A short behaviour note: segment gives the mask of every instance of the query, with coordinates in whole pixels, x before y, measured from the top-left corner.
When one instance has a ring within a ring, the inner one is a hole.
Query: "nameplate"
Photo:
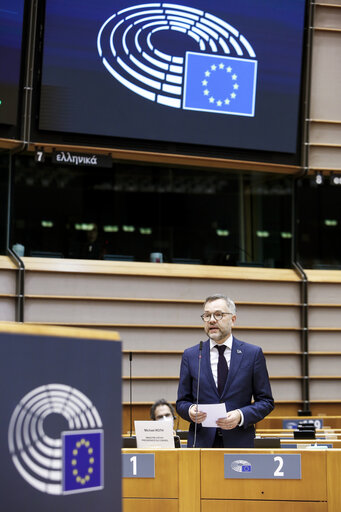
[[[281,442],[281,448],[284,449],[299,449],[322,448],[320,449],[327,448],[333,448],[333,444],[331,443],[324,443],[310,444],[304,443],[296,444],[286,443],[282,444]]]
[[[224,477],[232,479],[301,479],[301,454],[248,454],[242,453],[240,454],[224,454]]]
[[[313,422],[315,428],[318,429],[322,429],[323,427],[323,418],[310,418],[308,419],[286,419],[282,421],[282,428],[285,429],[297,429],[299,424],[303,425],[312,423]]]
[[[155,456],[156,455],[152,454],[123,453],[122,456],[122,478],[155,478]]]
[[[173,427],[173,422],[169,421],[143,421],[136,420],[134,421],[136,435],[137,447],[139,449],[175,449]]]

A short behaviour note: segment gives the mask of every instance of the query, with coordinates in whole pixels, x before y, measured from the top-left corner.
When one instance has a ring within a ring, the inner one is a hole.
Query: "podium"
[[[20,324],[0,323],[0,373],[1,407],[0,438],[1,473],[0,485],[1,509],[7,512],[27,511],[42,512],[66,512],[121,511],[121,343],[117,333],[84,329],[57,328]]]

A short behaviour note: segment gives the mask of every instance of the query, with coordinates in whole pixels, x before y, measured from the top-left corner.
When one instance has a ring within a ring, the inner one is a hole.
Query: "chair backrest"
[[[315,439],[316,437],[316,435],[315,430],[312,430],[305,429],[301,430],[294,430],[294,439]]]
[[[132,437],[122,437],[122,448],[136,448],[137,446],[136,441],[136,437],[134,436],[130,436]]]
[[[270,438],[255,438],[254,441],[254,448],[280,448],[281,446],[280,442],[280,438],[272,437]]]
[[[176,431],[177,437],[178,435],[180,439],[186,440],[188,439],[189,431],[187,430],[178,430]]]
[[[56,258],[64,258],[64,257],[63,253],[59,252],[44,251],[36,250],[31,250],[30,252],[30,256],[33,257],[37,257]]]
[[[111,254],[105,254],[103,257],[104,260],[111,261],[134,261],[134,256],[130,255]]]

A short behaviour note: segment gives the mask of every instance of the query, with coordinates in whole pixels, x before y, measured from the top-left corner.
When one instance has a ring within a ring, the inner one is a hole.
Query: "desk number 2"
[[[281,470],[283,466],[283,458],[279,456],[275,456],[277,457],[274,457],[274,461],[277,462],[278,462],[278,466],[274,473],[274,476],[278,476],[279,477],[284,476],[284,472],[282,471]]]
[[[137,456],[135,456],[137,455],[133,456],[129,459],[130,461],[131,463],[132,461],[133,467],[133,475],[136,476],[137,474]]]

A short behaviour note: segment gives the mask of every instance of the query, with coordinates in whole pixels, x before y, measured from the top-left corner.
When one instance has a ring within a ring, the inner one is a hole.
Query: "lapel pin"
[[[242,351],[238,349],[237,348],[237,353],[240,354],[242,353]]]

